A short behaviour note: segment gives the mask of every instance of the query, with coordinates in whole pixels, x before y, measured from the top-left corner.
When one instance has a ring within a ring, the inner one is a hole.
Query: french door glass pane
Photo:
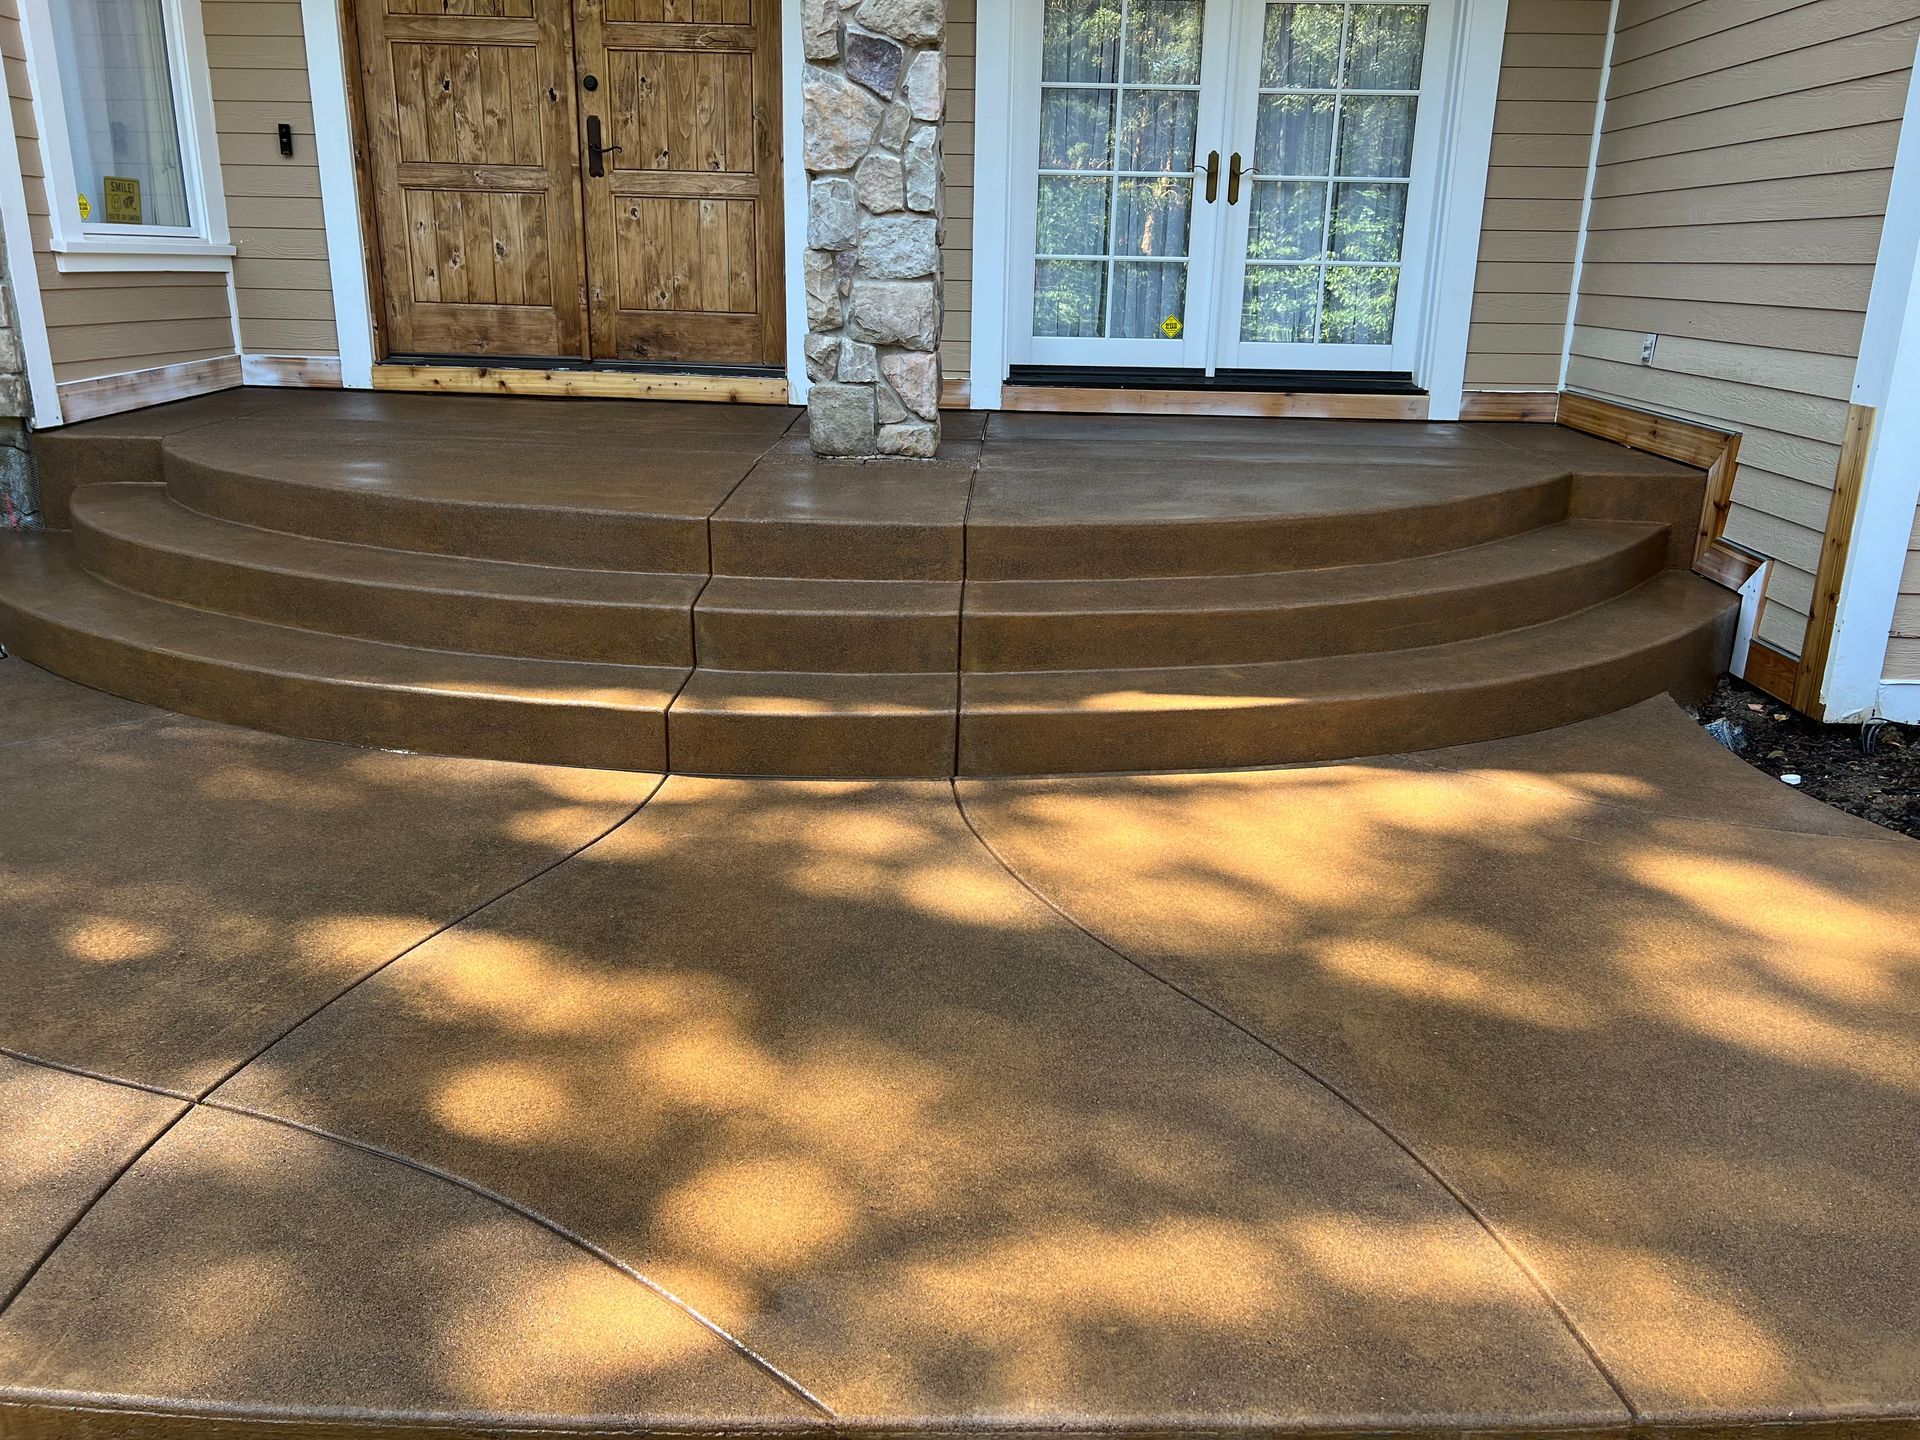
[[[51,8],[67,128],[72,149],[81,219],[99,223],[186,228],[191,224],[162,0],[57,0]]]
[[[1035,283],[1034,335],[1046,337],[1172,339],[1183,329],[1198,120],[1204,0],[1044,0]]]
[[[1348,0],[1343,3],[1277,3],[1266,5],[1254,145],[1241,340],[1255,342],[1385,345],[1392,341],[1427,19],[1427,5]]]

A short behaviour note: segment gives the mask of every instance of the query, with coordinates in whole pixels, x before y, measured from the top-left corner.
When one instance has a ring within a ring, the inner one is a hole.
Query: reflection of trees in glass
[[[1251,341],[1293,343],[1314,341],[1315,317],[1320,270],[1317,265],[1263,266],[1247,271],[1243,300],[1242,338]]]
[[[1327,268],[1320,334],[1322,344],[1388,344],[1392,338],[1398,267],[1358,267],[1333,265]]]
[[[1110,82],[1117,78],[1118,43],[1122,26],[1122,6],[1114,0],[1047,0],[1044,13],[1042,79],[1051,82]]]
[[[1348,176],[1403,177],[1409,175],[1416,108],[1415,96],[1351,96],[1343,99],[1336,172]]]
[[[1198,97],[1196,92],[1127,89],[1121,92],[1120,116],[1115,145],[1116,168],[1127,171],[1191,172],[1193,166],[1196,140]]]
[[[1170,85],[1199,84],[1204,10],[1202,0],[1128,0],[1122,79],[1129,84]]]
[[[1250,261],[1318,260],[1324,248],[1322,241],[1325,217],[1325,184],[1291,181],[1258,181],[1253,186],[1249,222],[1248,255]]]
[[[1270,4],[1266,16],[1260,85],[1265,88],[1333,89],[1337,76],[1345,6],[1331,3]]]
[[[1349,88],[1367,90],[1418,90],[1425,42],[1426,7],[1411,5],[1354,5],[1352,12],[1343,82]]]
[[[1041,260],[1035,264],[1035,336],[1084,338],[1101,336],[1104,328],[1106,266],[1104,262]]]
[[[1109,90],[1049,89],[1043,92],[1041,112],[1040,168],[1050,170],[1104,170],[1109,168],[1113,97]]]
[[[1333,259],[1396,262],[1400,259],[1407,193],[1407,186],[1380,182],[1376,184],[1342,184],[1336,187],[1328,251]]]
[[[1184,256],[1187,252],[1191,199],[1191,181],[1165,177],[1154,179],[1126,179],[1118,183],[1114,219],[1114,251],[1115,255]]]
[[[1035,253],[1042,256],[1075,255],[1099,255],[1107,253],[1108,181],[1105,177],[1091,178],[1043,175],[1040,182]]]

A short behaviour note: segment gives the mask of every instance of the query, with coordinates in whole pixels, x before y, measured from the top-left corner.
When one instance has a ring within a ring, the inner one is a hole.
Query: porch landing
[[[1426,748],[1542,728],[1709,683],[1726,658],[1734,599],[1687,571],[1704,482],[1699,473],[1554,427],[1035,415],[955,416],[937,461],[830,462],[811,456],[797,411],[766,408],[256,390],[231,393],[59,431],[41,443],[50,521],[71,531],[13,545],[0,558],[0,636],[38,664],[110,692],[210,718],[389,749],[699,774],[932,777],[1259,765]]]
[[[77,688],[11,659],[0,669],[0,1301],[0,1435],[46,1440],[453,1436],[512,1429],[693,1434],[1583,1433],[1835,1438],[1920,1409],[1920,920],[1914,843],[1815,805],[1716,748],[1665,699],[1565,730],[1418,756],[1267,772],[947,782],[739,782],[361,752],[180,718]]]

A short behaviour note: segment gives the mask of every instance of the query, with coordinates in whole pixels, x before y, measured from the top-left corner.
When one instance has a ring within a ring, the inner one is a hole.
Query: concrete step
[[[881,581],[788,579],[717,575],[707,584],[694,609],[695,648],[701,666],[718,670],[840,672],[953,672],[957,669],[962,585],[957,581]]]
[[[676,701],[669,717],[669,755],[674,771],[693,774],[813,777],[947,777],[953,775],[958,683],[955,673],[889,674],[739,672],[697,668]]]
[[[111,484],[80,487],[70,500],[77,556],[90,572],[138,593],[219,613],[316,631],[434,649],[599,663],[691,666],[691,607],[706,579],[704,574],[655,574],[519,564],[313,539],[216,520],[173,503],[159,485]]]
[[[1591,606],[1640,584],[1666,565],[1669,532],[1651,522],[1568,521],[1460,550],[1380,564],[1236,575],[1040,581],[970,581],[966,588],[962,637],[964,668],[970,672],[1151,667],[1165,663],[1230,665],[1414,648],[1535,624]]]
[[[1434,747],[1531,731],[1609,712],[1665,691],[1703,693],[1724,668],[1737,608],[1733,594],[1686,572],[1666,571],[1624,595],[1562,619],[1482,637],[1422,648],[1271,663],[964,675],[959,730],[959,773],[976,775],[1213,768],[1345,758]]]
[[[55,535],[0,540],[0,639],[29,661],[100,690],[189,714],[280,733],[386,748],[465,756],[638,770],[665,768],[665,711],[688,673],[678,667],[614,665],[476,655],[393,645],[242,619],[140,595],[97,578],[82,568],[71,536]]]

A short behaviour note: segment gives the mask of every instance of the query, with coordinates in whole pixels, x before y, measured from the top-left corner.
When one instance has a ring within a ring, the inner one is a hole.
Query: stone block
[[[841,340],[835,336],[809,333],[804,339],[803,343],[808,379],[813,382],[827,382],[835,379],[838,371],[841,346]]]
[[[842,323],[844,297],[841,291],[835,256],[832,252],[808,250],[804,256],[803,267],[807,302],[808,324],[810,330],[838,330]]]
[[[917,55],[909,67],[906,76],[906,98],[912,118],[924,121],[938,121],[944,116],[946,87],[946,64],[944,51],[928,50]]]
[[[837,379],[841,382],[871,384],[879,378],[879,370],[877,352],[873,346],[849,338],[840,348]]]
[[[823,61],[836,59],[840,53],[839,8],[834,0],[802,0],[803,54],[807,60]]]
[[[850,328],[854,338],[870,344],[896,345],[913,350],[932,351],[937,342],[939,312],[932,280],[855,280],[851,295]]]
[[[855,244],[858,231],[858,209],[854,182],[843,177],[812,180],[808,194],[808,245],[816,249],[834,251],[849,249]]]
[[[868,29],[913,45],[934,44],[940,40],[944,31],[945,0],[864,0],[857,12],[860,23]]]
[[[892,40],[855,31],[846,36],[844,69],[849,76],[887,100],[893,100],[905,62],[905,55],[901,46]]]
[[[941,370],[938,354],[923,352],[890,352],[880,360],[880,372],[902,403],[921,418],[931,420],[937,417],[941,385]]]
[[[849,170],[868,152],[888,107],[879,97],[838,73],[809,64],[803,84],[803,153],[808,171],[825,172]]]
[[[884,149],[897,152],[905,141],[911,117],[908,106],[903,102],[896,101],[887,108],[878,128],[876,143]]]
[[[883,279],[913,280],[934,274],[939,260],[936,223],[929,217],[900,214],[896,215],[865,215],[860,218],[858,228],[858,264],[860,275]]]
[[[900,211],[905,205],[904,173],[901,159],[889,154],[877,151],[861,161],[854,174],[859,204],[867,211],[877,215]]]
[[[910,209],[925,213],[934,212],[937,202],[940,177],[940,163],[937,126],[927,124],[915,126],[906,143],[903,165],[907,205]]]
[[[811,387],[808,402],[810,444],[816,454],[834,456],[868,456],[877,453],[877,426],[874,390],[872,386],[825,383]]]
[[[907,421],[878,427],[875,439],[880,454],[933,459],[938,451],[939,435],[936,425],[921,421]]]

